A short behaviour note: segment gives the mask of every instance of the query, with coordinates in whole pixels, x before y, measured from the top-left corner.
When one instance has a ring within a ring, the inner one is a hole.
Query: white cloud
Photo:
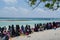
[[[4,7],[1,11],[0,9],[0,13],[3,13],[1,14],[0,15],[2,17],[11,17],[16,16],[17,10],[15,7]]]
[[[2,0],[7,4],[13,4],[17,3],[17,0]]]
[[[19,7],[18,10],[23,14],[28,14],[32,11],[30,10],[25,8]]]
[[[8,11],[15,12],[17,11],[17,8],[13,7],[4,7],[3,9]]]
[[[37,17],[41,18],[39,17],[44,18],[44,17],[47,18],[60,18],[60,9],[56,10],[56,11],[44,10],[40,8],[37,8],[33,10],[30,10],[26,8],[20,7],[15,8],[17,7],[4,7],[1,11],[0,9],[0,14],[1,12],[0,17],[36,17],[37,19]]]
[[[17,7],[4,7],[1,11],[0,9],[0,13],[3,13],[1,14],[0,15],[0,17],[24,17],[30,13],[30,10],[20,7],[16,8]]]

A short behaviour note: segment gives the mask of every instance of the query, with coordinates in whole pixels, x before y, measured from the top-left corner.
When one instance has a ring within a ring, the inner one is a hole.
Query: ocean
[[[28,24],[29,25],[32,27],[34,27],[34,24],[43,23],[41,24],[49,22],[60,21],[60,18],[0,18],[0,27],[4,27],[4,26],[8,27],[8,26],[13,24],[14,26],[17,25],[21,25],[19,26],[23,25],[24,25],[24,26]]]

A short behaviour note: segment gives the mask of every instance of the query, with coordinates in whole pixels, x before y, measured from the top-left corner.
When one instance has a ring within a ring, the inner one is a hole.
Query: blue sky
[[[30,7],[26,1],[27,0],[0,0],[0,17],[17,17],[22,18],[20,17],[27,18],[60,18],[60,8],[57,10],[53,11],[48,9],[44,7],[44,3],[42,3],[37,7],[33,10],[32,11],[32,7]]]

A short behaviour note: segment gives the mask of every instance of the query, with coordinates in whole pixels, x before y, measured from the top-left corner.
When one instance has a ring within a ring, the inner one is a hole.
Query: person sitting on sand
[[[37,32],[38,32],[38,28],[36,24],[35,25],[34,31]]]
[[[50,28],[51,30],[53,26],[51,22],[48,24],[50,24]]]
[[[14,37],[15,36],[15,32],[14,25],[12,25],[12,28],[11,37]]]
[[[43,31],[44,29],[43,25],[41,23],[39,24],[40,26],[40,31]]]
[[[9,40],[9,39],[8,35],[6,35],[1,39],[4,40]]]
[[[28,30],[29,34],[31,34],[32,31],[31,30],[30,25],[28,25],[28,28],[29,32]]]
[[[25,34],[25,29],[23,25],[22,24],[21,29],[23,34]]]
[[[39,24],[35,24],[35,26],[39,32],[40,25]]]
[[[11,38],[12,35],[12,27],[9,25],[8,31],[10,35]]]
[[[8,37],[7,32],[5,28],[2,33],[2,40],[9,40],[9,35]]]
[[[47,30],[50,29],[50,24],[48,22],[46,25]]]
[[[0,28],[0,38],[1,36],[1,26]]]
[[[3,37],[4,36],[3,31],[4,31],[4,27],[2,27],[1,30],[1,37]]]
[[[45,23],[43,24],[44,30],[46,30],[46,24]]]
[[[26,25],[25,30],[25,34],[28,35],[29,35],[29,32],[28,25]]]
[[[56,31],[57,26],[55,22],[53,22],[53,29],[55,29]]]
[[[19,25],[16,25],[16,36],[20,36],[20,29]]]

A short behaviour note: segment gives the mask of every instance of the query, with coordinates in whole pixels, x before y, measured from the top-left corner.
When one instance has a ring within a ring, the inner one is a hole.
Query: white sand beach
[[[53,30],[48,30],[37,32],[35,32],[27,36],[21,36],[10,39],[13,40],[60,40],[60,28],[55,29],[57,30],[51,29]]]

